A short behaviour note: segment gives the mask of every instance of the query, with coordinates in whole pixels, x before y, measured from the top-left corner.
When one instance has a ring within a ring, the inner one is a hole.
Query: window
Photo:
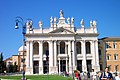
[[[37,42],[36,41],[33,45],[33,55],[38,55],[39,53],[39,43]]]
[[[110,60],[110,54],[107,54],[106,59],[109,60]]]
[[[113,47],[115,50],[116,47],[116,43],[114,41],[113,43]]]
[[[118,54],[114,54],[114,60],[117,60],[118,58]]]
[[[106,48],[112,48],[109,46],[111,45],[107,43],[105,44]]]
[[[86,54],[90,54],[91,52],[91,51],[90,48],[91,50],[90,46],[90,42],[86,42]]]
[[[115,65],[115,70],[118,71],[118,65]]]
[[[76,44],[76,50],[77,54],[81,54],[81,44],[82,43],[78,42]]]

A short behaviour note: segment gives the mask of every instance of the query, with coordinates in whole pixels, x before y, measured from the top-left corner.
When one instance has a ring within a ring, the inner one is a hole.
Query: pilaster
[[[53,65],[53,41],[49,41],[49,74],[54,73],[53,70],[54,72]]]
[[[26,68],[26,73],[24,74],[33,74],[33,41],[29,41],[29,43],[27,43],[27,52],[28,50],[27,55],[29,54],[29,56],[27,56],[27,62],[28,62],[30,63],[27,63]],[[28,61],[28,60],[29,60],[30,61]]]
[[[82,71],[86,72],[87,71],[86,60],[86,52],[85,41],[81,41],[82,47],[82,53],[83,57],[82,64]]]
[[[54,41],[54,66],[53,64],[54,68],[54,72],[57,73],[58,72],[57,63],[57,41]]]
[[[96,40],[95,43],[95,52],[96,56],[95,54],[96,61],[95,64],[96,62],[96,66],[95,70],[98,71],[100,70],[99,61],[98,48],[98,40]]]
[[[71,41],[68,41],[68,49],[69,61],[69,73],[72,73],[72,69],[71,60]]]

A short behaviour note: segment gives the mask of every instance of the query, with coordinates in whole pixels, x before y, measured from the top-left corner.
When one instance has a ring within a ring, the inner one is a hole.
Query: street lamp
[[[26,27],[26,23],[24,23],[23,19],[21,17],[17,16],[15,22],[16,22],[15,29],[18,29],[19,28],[18,23],[21,23],[22,27],[23,41],[23,57],[21,61],[23,63],[22,67],[23,66],[22,76],[22,80],[26,80],[25,77],[24,62],[25,64],[24,52],[25,48],[24,50],[25,45],[25,41]],[[32,20],[31,19],[27,19],[27,23],[30,23],[28,25],[30,26],[30,30],[31,30],[32,24]]]
[[[74,76],[73,67],[73,54],[72,53],[73,51],[71,49],[71,60],[72,72],[72,76],[73,80],[74,80]]]

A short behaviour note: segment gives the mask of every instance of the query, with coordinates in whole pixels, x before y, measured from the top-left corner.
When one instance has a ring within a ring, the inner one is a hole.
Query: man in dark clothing
[[[112,80],[113,78],[112,74],[109,72],[108,71],[108,67],[106,67],[104,72],[101,74],[100,79],[101,80]]]

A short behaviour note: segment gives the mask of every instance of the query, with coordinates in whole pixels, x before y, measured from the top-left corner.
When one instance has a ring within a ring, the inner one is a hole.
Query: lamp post
[[[22,80],[26,80],[25,77],[25,72],[24,65],[25,67],[24,62],[25,64],[24,52],[25,48],[24,50],[25,45],[25,41],[26,27],[26,23],[24,23],[23,19],[21,17],[17,16],[15,22],[16,22],[15,29],[18,29],[19,28],[18,23],[21,23],[22,27],[23,41],[23,55],[22,53],[23,58],[21,60],[22,64],[23,62],[22,68],[23,66],[22,75]],[[31,25],[32,21],[31,19],[27,19],[27,23],[28,22],[31,28],[32,25],[32,23]]]
[[[72,53],[73,51],[71,49],[71,64],[72,68],[71,66],[72,70],[72,76],[73,80],[74,80],[74,76],[73,67],[73,54]]]

